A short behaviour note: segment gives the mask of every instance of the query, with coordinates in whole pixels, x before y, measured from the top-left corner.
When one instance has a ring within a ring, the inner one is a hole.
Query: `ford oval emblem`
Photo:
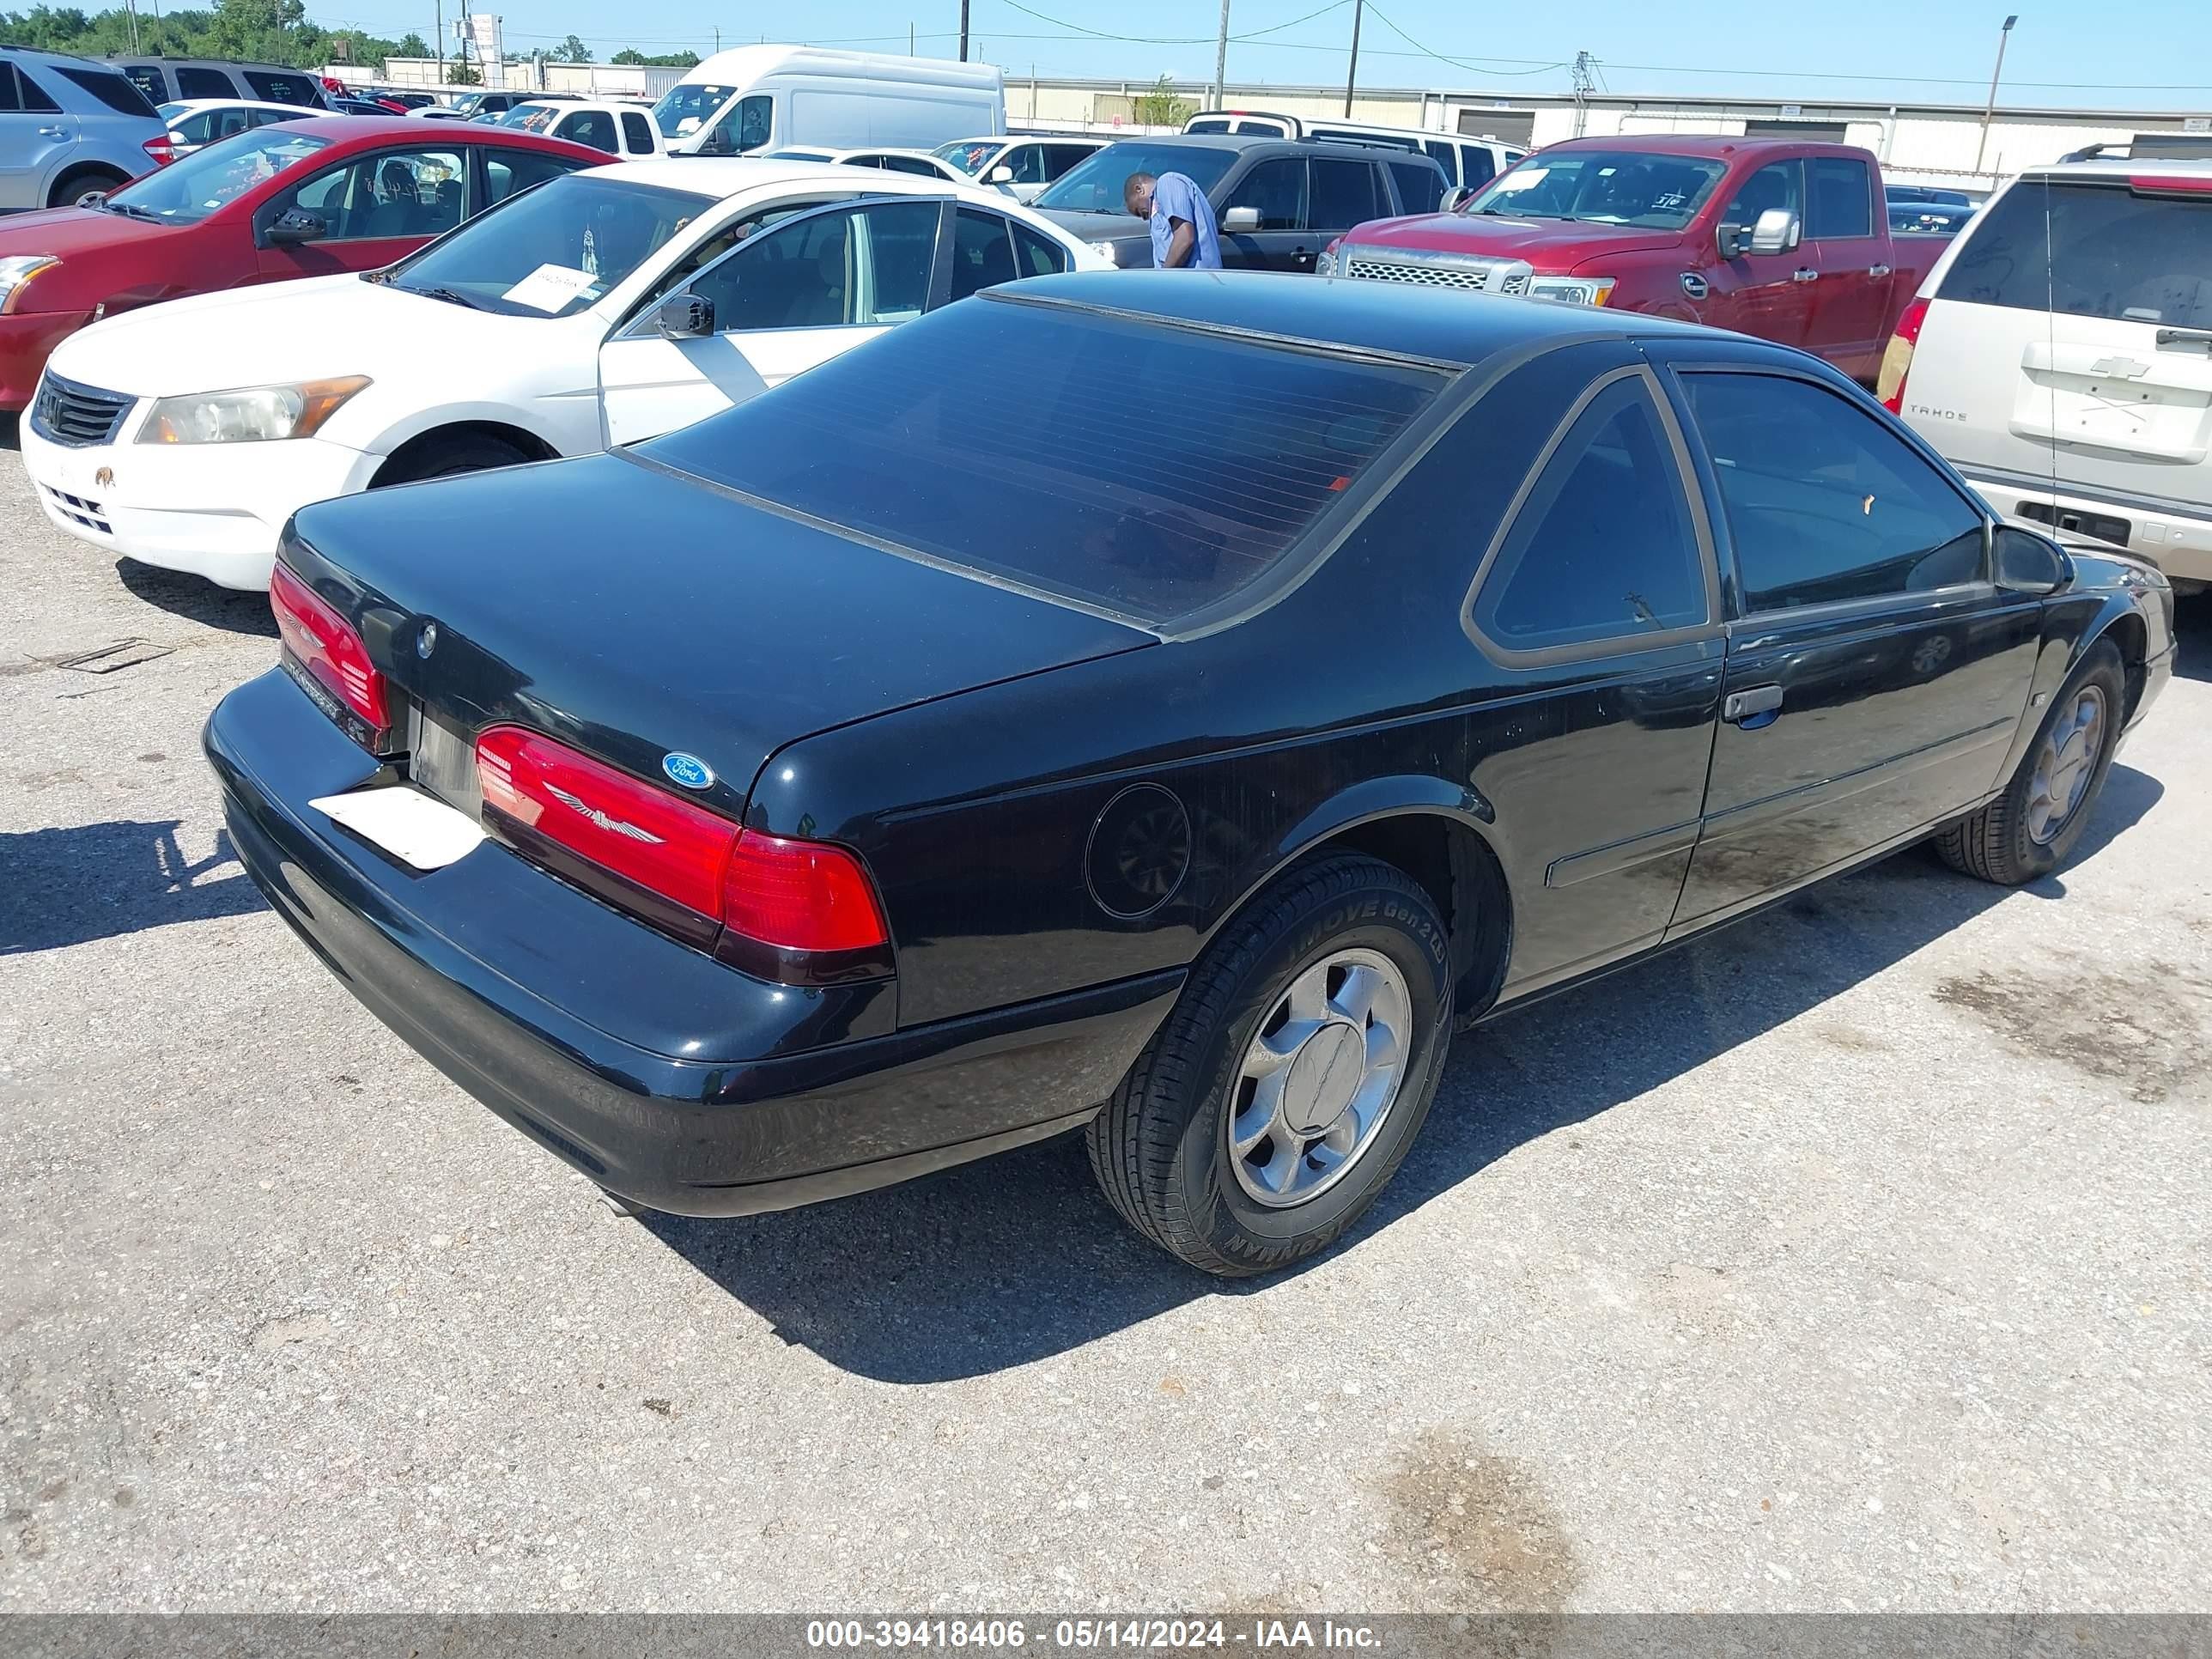
[[[672,752],[665,755],[662,763],[664,773],[672,781],[687,789],[702,790],[712,786],[715,775],[704,762],[689,753]]]

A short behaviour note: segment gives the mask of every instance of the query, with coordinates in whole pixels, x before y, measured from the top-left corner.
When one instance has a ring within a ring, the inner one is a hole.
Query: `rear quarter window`
[[[320,100],[315,84],[304,76],[259,70],[248,70],[242,72],[256,95],[268,101],[283,103],[308,107],[319,107]]]
[[[175,69],[179,97],[183,100],[230,99],[239,96],[239,90],[223,72],[198,66],[179,66]]]
[[[1157,624],[1204,609],[1250,586],[1279,564],[1319,518],[1350,490],[1448,381],[1443,371],[1354,361],[987,294],[936,313],[716,417],[646,445],[644,453],[689,472],[928,556]]]
[[[1428,167],[1407,163],[1392,162],[1389,166],[1397,190],[1402,211],[1408,214],[1422,214],[1434,211],[1440,204],[1444,185],[1442,175]]]
[[[109,70],[65,67],[59,71],[64,77],[110,110],[126,115],[142,116],[150,120],[159,120],[157,112],[143,94],[124,76]]]
[[[2025,179],[2003,193],[1967,232],[1937,292],[1942,300],[2194,329],[2212,327],[2212,194],[2143,192],[2117,179],[2109,183]]]

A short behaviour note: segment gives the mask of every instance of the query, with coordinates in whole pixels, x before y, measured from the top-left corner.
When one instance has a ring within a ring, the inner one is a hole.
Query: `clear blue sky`
[[[2007,0],[1985,5],[1952,0],[1696,0],[1666,3],[1470,4],[1468,0],[1389,0],[1366,7],[1358,76],[1363,85],[1565,90],[1575,52],[1592,52],[1606,89],[1979,102],[1984,95]],[[2020,103],[2212,112],[2212,0],[2132,0],[2125,6],[2069,3],[2022,9],[2006,54],[2002,100]],[[767,39],[903,52],[910,24],[922,54],[953,56],[958,0],[801,0],[787,7],[716,7],[708,0],[490,0],[505,21],[509,49],[523,51],[579,33],[602,59],[626,45],[648,52],[711,49],[717,23],[725,46]],[[971,0],[972,54],[1022,74],[1211,77],[1218,0]],[[1282,83],[1340,83],[1344,76],[1354,0],[1232,0],[1230,78]],[[383,35],[433,32],[430,0],[308,0],[317,21],[367,27]]]

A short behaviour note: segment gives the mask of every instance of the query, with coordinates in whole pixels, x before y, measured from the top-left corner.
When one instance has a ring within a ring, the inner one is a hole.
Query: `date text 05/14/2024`
[[[1185,1650],[1240,1646],[1260,1650],[1370,1650],[1380,1645],[1380,1635],[1366,1625],[1299,1619],[1265,1619],[1243,1624],[1216,1618],[1068,1618],[1032,1626],[1022,1619],[938,1617],[921,1620],[854,1619],[809,1620],[806,1644],[812,1649],[1022,1649],[1033,1645],[1062,1650]]]

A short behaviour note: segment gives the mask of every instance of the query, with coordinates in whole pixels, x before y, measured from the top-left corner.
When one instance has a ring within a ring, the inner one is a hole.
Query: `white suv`
[[[1944,252],[1902,318],[1884,361],[1878,394],[1978,489],[1996,509],[2119,544],[2157,563],[2184,592],[2212,584],[2212,145],[2197,158],[2179,158],[2139,146],[2133,153],[2093,152],[2022,174],[1997,193]]]

